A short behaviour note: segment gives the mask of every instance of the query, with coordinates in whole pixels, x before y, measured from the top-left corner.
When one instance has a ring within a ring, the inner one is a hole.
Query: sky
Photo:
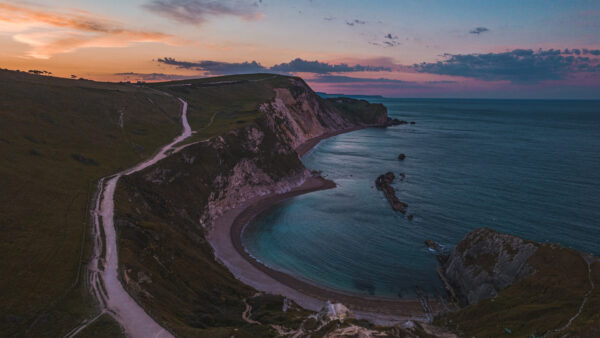
[[[600,99],[600,0],[543,1],[389,0],[354,1],[350,0],[80,0],[32,0],[22,1],[0,0],[0,69],[45,70],[55,76],[111,81],[160,81],[242,73],[266,72],[302,76],[317,92],[412,97]]]

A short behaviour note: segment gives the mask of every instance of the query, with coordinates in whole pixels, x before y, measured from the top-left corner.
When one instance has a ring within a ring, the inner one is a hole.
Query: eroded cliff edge
[[[516,236],[501,233],[483,227],[467,234],[456,246],[450,255],[440,255],[441,265],[439,271],[449,290],[449,294],[457,298],[460,308],[442,315],[436,319],[436,324],[448,328],[462,336],[471,337],[498,337],[507,335],[524,336],[596,337],[600,332],[600,279],[600,260],[595,256],[583,253],[555,244],[539,243],[522,239]]]
[[[311,174],[300,161],[296,149],[309,140],[332,134],[364,127],[385,125],[388,119],[385,106],[357,100],[325,100],[318,96],[299,78],[277,76],[263,80],[223,82],[212,86],[193,84],[173,87],[192,104],[204,100],[208,106],[216,85],[229,92],[256,90],[258,85],[263,93],[271,93],[270,97],[262,102],[252,102],[253,108],[232,113],[221,111],[216,106],[209,128],[218,128],[214,136],[191,144],[146,170],[122,179],[116,192],[116,225],[119,237],[120,266],[124,285],[132,295],[155,319],[178,335],[229,335],[240,329],[273,333],[272,328],[249,325],[241,316],[255,291],[236,280],[229,271],[215,260],[211,247],[206,241],[206,234],[213,225],[213,220],[227,211],[256,196],[287,191],[303,183]],[[268,298],[275,319],[270,319],[273,324],[293,327],[294,320],[306,319],[307,314],[294,307],[290,311],[274,310],[284,299]],[[355,104],[361,109],[347,109]]]

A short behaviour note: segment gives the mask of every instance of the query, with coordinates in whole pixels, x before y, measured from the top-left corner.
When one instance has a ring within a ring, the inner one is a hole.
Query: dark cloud
[[[488,28],[484,27],[476,27],[476,28],[472,30],[468,33],[473,34],[474,34],[478,35],[482,33],[488,32],[490,31]]]
[[[582,54],[586,55],[590,54],[588,55],[600,56],[600,50],[596,50],[582,49]]]
[[[389,33],[384,36],[383,41],[379,42],[380,41],[372,41],[368,43],[374,45],[376,46],[387,47],[393,47],[401,45],[401,43],[399,40],[398,36],[391,34],[393,33]]]
[[[517,49],[512,51],[500,53],[474,54],[444,54],[445,60],[432,63],[423,63],[414,65],[416,72],[460,76],[492,81],[499,80],[507,80],[513,82],[537,82],[547,80],[557,80],[562,79],[573,73],[584,72],[600,72],[599,60],[581,56],[566,54],[554,49],[546,50]],[[588,54],[595,55],[589,50]]]
[[[384,36],[384,38],[383,45],[387,47],[392,47],[397,46],[401,44],[398,40],[398,36],[396,36],[390,33],[389,33]]]
[[[308,82],[319,83],[342,84],[361,84],[359,83],[385,85],[389,87],[394,86],[398,88],[435,88],[431,85],[444,84],[452,84],[457,83],[456,81],[444,80],[419,82],[385,78],[361,78],[348,76],[330,75],[321,75],[313,79],[307,80]]]
[[[121,73],[115,73],[112,75],[120,76],[126,80],[155,81],[178,80],[196,78],[200,78],[200,75],[190,75],[192,76],[175,74],[153,73],[148,73],[126,72]]]
[[[426,83],[431,84],[453,84],[458,83],[457,81],[443,80],[440,80],[436,81],[426,81]]]
[[[195,62],[183,61],[179,61],[173,58],[166,57],[164,58],[159,58],[157,62],[173,66],[183,69],[190,69],[207,72],[211,74],[219,75],[226,74],[232,74],[253,73],[264,72],[268,70],[259,63],[255,61],[238,63],[233,63],[214,61],[207,61],[209,60]]]
[[[350,72],[373,71],[390,71],[391,69],[387,67],[377,66],[361,65],[357,64],[353,66],[344,63],[336,65],[318,61],[309,61],[297,58],[287,63],[281,63],[270,68],[271,71],[283,73],[311,73],[324,74],[336,72]]]
[[[143,5],[144,8],[164,17],[181,23],[199,25],[205,22],[208,18],[216,16],[236,16],[248,20],[252,20],[261,18],[261,14],[258,10],[258,3],[253,1],[239,0],[221,0],[217,1],[213,0],[153,0],[148,3]]]
[[[309,82],[328,83],[383,83],[406,84],[416,84],[413,82],[393,79],[383,78],[362,78],[346,76],[330,75],[322,75],[314,79],[309,80]]]
[[[183,69],[190,69],[207,72],[215,75],[228,74],[267,72],[283,73],[287,74],[292,73],[312,73],[321,74],[370,71],[372,72],[383,71],[391,71],[390,67],[362,65],[358,64],[351,66],[347,64],[333,64],[317,61],[309,61],[297,58],[287,63],[282,63],[268,68],[255,61],[238,63],[232,63],[213,61],[199,61],[195,62],[185,61],[180,61],[173,58],[166,57],[164,58],[159,58],[157,62]]]
[[[435,88],[427,83],[384,78],[362,78],[346,76],[330,75],[321,75],[313,79],[307,80],[310,83],[325,83],[337,88],[341,88],[354,89],[362,87],[376,90],[379,89],[391,90],[396,89],[414,89]]]
[[[353,19],[355,20],[346,21],[346,24],[349,26],[362,25],[366,24],[366,21],[364,21],[357,19]]]

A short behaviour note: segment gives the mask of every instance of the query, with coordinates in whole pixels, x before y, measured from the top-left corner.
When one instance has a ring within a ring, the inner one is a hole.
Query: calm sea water
[[[429,293],[441,292],[442,286],[435,272],[436,259],[423,245],[425,239],[433,239],[450,249],[470,230],[485,227],[539,241],[556,242],[579,250],[600,254],[600,102],[511,100],[432,100],[374,99],[388,106],[390,116],[416,122],[416,125],[405,125],[382,129],[367,129],[337,136],[321,143],[302,160],[309,169],[320,170],[339,185],[336,189],[312,193],[289,200],[263,216],[243,234],[243,240],[249,252],[267,265],[323,286],[352,293],[391,297],[411,297],[417,285]],[[405,180],[394,183],[399,199],[409,205],[408,212],[415,215],[412,221],[392,210],[380,191],[374,188],[375,177],[388,171],[406,174]],[[406,153],[405,161],[396,160],[399,153]]]

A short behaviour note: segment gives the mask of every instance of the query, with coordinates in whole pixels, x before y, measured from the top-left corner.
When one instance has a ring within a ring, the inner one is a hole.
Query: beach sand
[[[335,188],[335,183],[321,177],[310,177],[301,185],[285,193],[260,196],[245,202],[216,219],[208,238],[214,249],[216,257],[242,282],[260,291],[285,296],[304,308],[318,312],[325,305],[328,300],[335,303],[341,303],[350,308],[356,317],[368,320],[379,325],[391,325],[410,320],[427,321],[428,315],[425,311],[420,299],[394,299],[357,296],[336,291],[321,287],[279,271],[270,268],[260,263],[247,253],[241,241],[241,234],[245,226],[259,215],[274,207],[279,203],[295,196],[315,191]],[[305,154],[323,139],[346,132],[356,130],[361,128],[351,128],[353,129],[327,134],[307,141],[296,149],[300,156]],[[441,304],[435,300],[428,303],[434,314],[441,309]]]

